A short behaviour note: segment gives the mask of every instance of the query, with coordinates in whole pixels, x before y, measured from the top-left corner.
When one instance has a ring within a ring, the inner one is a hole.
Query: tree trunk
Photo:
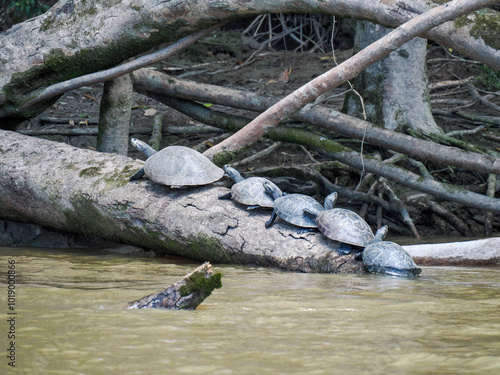
[[[363,98],[363,104],[357,95],[350,91],[346,97],[343,111],[352,116],[363,118],[363,109],[366,113],[366,120],[390,130],[400,130],[406,128],[418,129],[430,133],[437,133],[442,132],[435,122],[431,112],[426,63],[427,39],[414,38],[393,52],[387,57],[370,66],[351,82]],[[387,34],[393,30],[365,21],[358,21],[357,25],[354,49],[356,53]]]
[[[133,87],[130,73],[105,82],[103,92],[100,109],[99,124],[99,129],[97,139],[97,150],[102,152],[115,153],[127,156],[128,150],[129,130],[131,118],[131,114]]]
[[[173,1],[160,3],[150,0],[143,1],[139,7],[133,0],[122,0],[113,2],[76,2],[60,1],[47,13],[18,25],[0,34],[0,116],[3,128],[13,127],[16,123],[39,114],[58,98],[52,98],[24,109],[23,105],[50,85],[90,73],[113,67],[162,43],[175,41],[186,35],[226,20],[266,13],[304,12],[315,13],[319,12],[368,20],[391,27],[396,27],[433,7],[428,1],[414,0],[410,7],[394,1],[372,2],[361,0],[342,0],[332,1],[302,0],[298,1],[280,0],[252,0],[248,1],[228,0],[223,2]],[[500,69],[500,53],[498,49],[499,12],[487,10],[465,17],[458,22],[450,22],[423,32],[421,36],[453,48],[457,51],[480,61],[496,69]],[[496,3],[491,0],[482,0],[475,3],[486,6]]]
[[[0,217],[12,220],[36,223],[48,227],[151,249],[158,253],[187,257],[195,260],[237,264],[249,264],[274,267],[303,272],[363,272],[363,265],[352,256],[339,256],[335,250],[337,245],[318,233],[296,234],[296,228],[281,221],[268,230],[263,226],[270,214],[269,210],[248,210],[230,200],[219,200],[218,196],[227,193],[228,189],[218,184],[195,188],[171,189],[147,180],[131,183],[127,180],[144,164],[121,155],[107,154],[76,148],[65,144],[29,137],[11,131],[0,131]]]

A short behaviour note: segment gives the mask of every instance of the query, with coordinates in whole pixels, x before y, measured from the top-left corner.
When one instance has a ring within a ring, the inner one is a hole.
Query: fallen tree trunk
[[[130,184],[128,178],[144,164],[121,155],[106,154],[77,148],[64,144],[25,136],[11,131],[0,131],[0,217],[12,220],[37,223],[47,227],[152,249],[159,254],[167,254],[186,257],[196,260],[223,263],[260,265],[304,272],[363,272],[363,265],[352,256],[338,256],[334,243],[318,233],[296,234],[296,227],[280,222],[267,231],[264,225],[269,216],[270,211],[254,210],[249,211],[230,200],[219,200],[218,196],[227,193],[229,189],[216,184],[197,188],[171,189],[147,180]]]
[[[208,262],[205,263],[184,277],[179,281],[160,291],[144,297],[138,300],[129,303],[129,309],[155,308],[177,310],[193,310],[211,294],[213,290],[222,286],[220,273],[213,273],[212,265]]]
[[[420,265],[442,265],[465,266],[500,266],[500,238],[488,238],[478,240],[458,242],[430,244],[408,245],[403,247],[415,260]]]

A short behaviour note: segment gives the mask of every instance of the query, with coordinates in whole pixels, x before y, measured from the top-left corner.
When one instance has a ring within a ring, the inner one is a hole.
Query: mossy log
[[[208,297],[210,296],[213,290],[222,286],[221,279],[221,273],[214,273],[210,262],[206,262],[192,272],[185,276],[179,281],[162,290],[129,303],[129,309],[158,308],[177,310],[194,310],[199,305]]]
[[[69,145],[31,137],[8,131],[0,131],[0,218],[29,222],[60,230],[137,246],[154,250],[157,254],[166,254],[186,257],[195,260],[222,263],[266,266],[304,272],[322,272],[343,273],[364,272],[363,265],[352,256],[339,256],[335,250],[337,245],[318,233],[297,234],[297,228],[280,221],[267,231],[264,224],[271,213],[267,210],[249,210],[231,200],[218,200],[219,196],[228,192],[229,181],[225,180],[211,185],[196,188],[172,189],[145,179],[131,184],[128,179],[144,164],[124,156],[79,149]]]

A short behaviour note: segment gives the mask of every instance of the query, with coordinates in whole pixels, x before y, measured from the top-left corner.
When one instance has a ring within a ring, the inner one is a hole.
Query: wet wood
[[[129,303],[129,309],[155,308],[177,310],[195,310],[206,298],[210,296],[213,290],[222,286],[221,281],[221,273],[214,273],[210,262],[206,262],[192,272],[185,276],[179,281],[169,286],[164,289],[135,301]]]

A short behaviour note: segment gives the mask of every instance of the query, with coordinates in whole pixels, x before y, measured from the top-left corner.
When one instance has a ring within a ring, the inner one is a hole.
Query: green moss
[[[486,9],[482,9],[473,13],[475,19],[469,18],[469,15],[465,15],[458,18],[453,21],[456,28],[460,28],[472,24],[472,27],[470,31],[470,35],[476,38],[480,38],[484,40],[485,44],[496,50],[500,49],[500,35],[498,26],[500,23],[500,13]]]
[[[220,167],[226,164],[229,164],[236,157],[237,153],[235,152],[224,151],[214,156],[212,160],[213,163]]]
[[[94,177],[99,175],[100,173],[100,167],[90,167],[80,171],[79,176],[80,177]]]
[[[222,263],[231,263],[232,259],[218,239],[210,237],[203,233],[199,233],[197,236],[193,236],[188,239],[186,248],[182,249],[182,251],[179,255],[185,256],[193,259],[202,260],[207,260]]]
[[[118,239],[115,234],[121,230],[113,224],[111,219],[102,214],[91,198],[83,194],[82,195],[69,199],[74,209],[69,209],[63,210],[67,223],[71,230],[81,233],[87,236],[101,236],[110,239]]]
[[[210,276],[209,278],[205,277],[205,272],[200,271],[192,274],[188,279],[186,285],[181,286],[179,290],[182,297],[195,293],[200,293],[204,299],[211,294],[214,289],[217,289],[222,287],[221,279],[222,275],[221,273],[216,273]]]

